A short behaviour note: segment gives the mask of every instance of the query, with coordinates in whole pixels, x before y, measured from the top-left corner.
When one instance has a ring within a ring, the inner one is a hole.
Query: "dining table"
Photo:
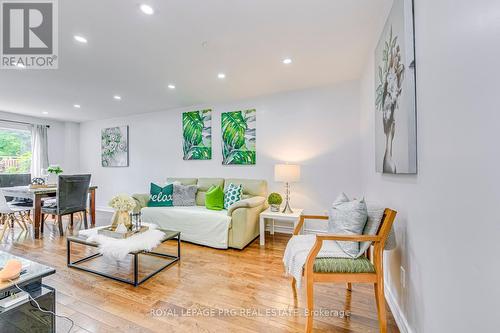
[[[9,197],[33,199],[34,219],[33,217],[34,231],[34,238],[39,240],[42,220],[42,210],[43,198],[52,197],[57,197],[57,187],[33,187],[29,186],[16,186],[0,188],[4,196]],[[90,201],[89,199],[89,207],[91,222],[91,227],[95,227],[95,208],[96,192],[97,186],[90,185],[89,188]]]

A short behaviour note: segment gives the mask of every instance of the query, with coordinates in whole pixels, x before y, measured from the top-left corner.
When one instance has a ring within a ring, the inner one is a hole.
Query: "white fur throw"
[[[143,223],[143,225],[148,226],[149,230],[132,236],[125,239],[117,239],[98,234],[98,230],[109,226],[95,228],[79,231],[79,235],[83,236],[87,236],[87,241],[98,243],[100,252],[106,257],[117,260],[121,260],[125,258],[129,252],[146,250],[147,251],[151,251],[161,243],[165,235],[162,231],[156,229],[156,225]]]

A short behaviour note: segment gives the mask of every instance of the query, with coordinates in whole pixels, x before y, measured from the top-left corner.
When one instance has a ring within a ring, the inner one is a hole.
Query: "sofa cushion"
[[[225,210],[218,211],[210,210],[201,206],[181,206],[177,207],[146,207],[141,210],[142,214],[142,221],[145,223],[153,223],[164,229],[181,232],[181,240],[222,249],[228,248],[228,235],[231,228],[232,220]]]
[[[226,188],[230,183],[239,184],[243,184],[243,198],[246,198],[254,196],[260,196],[267,197],[267,183],[265,180],[253,179],[247,179],[229,178],[224,181]]]
[[[177,182],[181,184],[182,185],[197,185],[198,179],[196,178],[167,178],[167,183],[172,183]]]
[[[195,206],[196,202],[195,197],[196,199],[197,185],[178,185],[174,184],[173,193],[173,206]]]
[[[224,179],[222,178],[199,178],[198,181],[197,185],[198,187],[198,191],[196,197],[196,204],[201,206],[205,206],[205,194],[208,189],[213,186],[220,186],[223,190],[224,186]]]
[[[164,187],[159,186],[151,182],[150,191],[150,198],[148,202],[148,207],[168,207],[173,206],[173,184],[169,184]]]
[[[230,206],[239,201],[242,199],[242,186],[241,184],[237,185],[233,183],[230,184],[225,188],[224,193],[224,209],[228,209]]]
[[[212,186],[206,193],[206,198],[205,205],[207,209],[214,210],[220,210],[224,209],[224,193],[221,187],[219,186]]]
[[[356,259],[344,258],[316,258],[313,267],[313,271],[317,273],[372,273],[376,271],[372,263],[366,258],[366,257],[362,256]]]

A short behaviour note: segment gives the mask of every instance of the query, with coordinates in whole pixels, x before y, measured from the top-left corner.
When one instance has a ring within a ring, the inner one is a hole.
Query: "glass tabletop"
[[[14,259],[19,260],[22,264],[22,269],[20,277],[12,282],[0,282],[0,291],[11,288],[15,283],[19,285],[30,280],[41,278],[55,273],[55,269],[49,266],[44,265],[12,254],[6,252],[0,251],[0,269],[4,267],[6,263],[9,259]]]

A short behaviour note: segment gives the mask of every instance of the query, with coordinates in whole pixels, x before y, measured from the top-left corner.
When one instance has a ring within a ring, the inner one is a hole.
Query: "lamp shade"
[[[276,166],[275,164],[274,175],[275,181],[280,182],[298,182],[300,179],[300,165],[288,164],[277,164]]]

